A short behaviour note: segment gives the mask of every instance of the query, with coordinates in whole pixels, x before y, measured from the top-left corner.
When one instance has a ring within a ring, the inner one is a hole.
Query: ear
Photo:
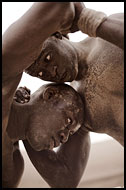
[[[43,99],[46,100],[53,98],[56,94],[58,94],[57,90],[53,88],[47,88],[43,94]]]

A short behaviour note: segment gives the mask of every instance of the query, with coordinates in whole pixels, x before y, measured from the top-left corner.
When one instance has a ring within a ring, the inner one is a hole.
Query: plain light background
[[[2,2],[2,34],[4,33],[9,26],[10,25],[23,15],[33,4],[35,2]],[[101,11],[107,14],[108,16],[112,14],[117,13],[124,12],[124,2],[86,2],[84,3],[87,8],[89,8],[93,9],[97,11]],[[30,76],[25,73],[24,73],[20,83],[19,86],[26,86],[31,90],[31,94],[32,93],[38,89],[38,88],[44,84],[49,83],[41,80]],[[112,138],[107,135],[103,134],[90,133],[92,143],[96,143],[102,141],[111,139]],[[76,42],[80,41],[86,38],[87,36],[79,31],[73,34],[69,34],[70,40]]]

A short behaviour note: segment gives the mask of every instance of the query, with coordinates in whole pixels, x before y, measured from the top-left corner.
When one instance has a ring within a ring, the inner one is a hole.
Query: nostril
[[[54,70],[56,73],[57,69],[57,66],[54,66]]]
[[[68,135],[66,135],[62,132],[60,135],[60,141],[61,143],[65,143],[68,139]]]
[[[54,77],[57,75],[57,66],[54,66],[53,69],[52,74],[51,72],[53,78]]]

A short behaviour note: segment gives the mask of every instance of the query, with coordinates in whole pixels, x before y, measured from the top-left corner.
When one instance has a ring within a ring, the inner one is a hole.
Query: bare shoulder
[[[112,18],[115,19],[113,18],[118,19],[123,21],[124,19],[124,13],[116,13],[111,15],[110,14],[109,18]]]
[[[6,129],[9,117],[9,114],[11,106],[13,99],[14,94],[20,81],[22,74],[19,75],[15,77],[9,78],[7,80],[3,80],[2,83],[2,130],[3,130],[2,132],[4,133]]]

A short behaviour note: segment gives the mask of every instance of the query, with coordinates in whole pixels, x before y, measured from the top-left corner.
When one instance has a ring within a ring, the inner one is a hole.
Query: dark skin
[[[84,101],[85,108],[85,112],[86,116],[84,120],[84,130],[96,132],[101,133],[106,133],[114,138],[123,145],[124,140],[123,137],[123,119],[124,121],[123,112],[123,52],[120,48],[120,41],[117,40],[122,39],[122,35],[115,39],[114,44],[106,42],[101,39],[89,38],[79,43],[74,43],[69,41],[60,34],[58,33],[49,38],[43,45],[42,50],[40,55],[34,64],[25,71],[33,76],[39,77],[44,80],[49,80],[59,82],[69,82],[73,81],[71,84],[79,93]],[[34,165],[41,175],[43,176],[42,169],[36,160],[42,162],[41,152],[34,153],[36,152],[31,148],[27,142],[25,142],[25,146],[27,150],[29,156]],[[122,22],[122,14],[117,14],[109,17],[108,20],[113,19],[118,21],[118,23]],[[109,30],[108,28],[105,38],[108,39]],[[81,135],[82,139],[85,139],[85,136]],[[116,27],[119,29],[120,24]],[[81,142],[81,138],[77,140]],[[56,187],[64,187],[62,185]],[[103,54],[100,53],[102,50]],[[93,50],[95,52],[92,54]],[[69,140],[66,144],[70,142]],[[114,35],[115,33],[113,29]]]
[[[45,39],[46,39],[51,35],[57,31],[62,31],[60,32],[66,33],[69,31],[78,31],[77,21],[79,17],[81,11],[83,7],[81,3],[74,3],[74,6],[70,5],[73,3],[64,3],[62,7],[60,3],[53,3],[53,4],[44,2],[46,3],[37,3],[19,20],[10,27],[4,35],[3,40],[3,56],[2,54],[3,60],[3,71],[2,78],[3,76],[2,96],[3,100],[2,111],[3,112],[2,117],[2,140],[3,150],[3,155],[11,155],[8,150],[12,150],[10,146],[11,146],[10,140],[6,134],[6,130],[11,106],[16,89],[20,81],[22,74],[23,70],[30,66],[38,57],[41,51],[41,46]],[[102,33],[104,33],[105,38],[109,38],[111,40],[109,36],[109,29],[108,32],[104,32],[105,28],[103,24],[103,29]],[[117,35],[115,32],[115,28],[113,27],[111,32]],[[46,12],[50,12],[49,16],[45,14],[46,10],[49,10]],[[120,25],[116,24],[116,26],[118,29]],[[44,16],[44,20],[42,23],[41,20]],[[120,43],[117,39],[117,45]],[[65,13],[63,18],[62,12]],[[114,44],[116,38],[114,38]],[[63,24],[61,27],[61,22]],[[75,13],[75,17],[73,16]],[[16,183],[18,182],[14,182],[14,184]]]
[[[51,187],[76,187],[78,184],[85,169],[87,162],[89,154],[90,146],[90,141],[89,134],[82,129],[83,123],[84,114],[83,110],[83,103],[80,97],[76,91],[69,86],[62,84],[63,85],[52,84],[43,86],[33,94],[32,94],[29,102],[25,104],[18,103],[14,100],[13,104],[12,104],[10,116],[7,128],[7,136],[10,140],[9,149],[8,148],[9,154],[3,156],[3,187],[17,187],[20,181],[21,177],[23,173],[24,166],[24,162],[19,148],[18,141],[23,140],[26,150],[32,162],[36,167],[37,170],[40,174]],[[27,88],[22,88],[18,90],[22,93],[22,97],[26,98],[26,94],[30,94]],[[53,151],[53,147],[58,147],[62,143],[57,153]],[[16,96],[19,102],[19,98],[23,100],[22,98],[18,97],[20,93],[16,93],[15,98]],[[78,130],[78,131],[74,136],[73,134]],[[68,138],[71,139],[67,142]]]
[[[85,170],[88,161],[90,149],[90,140],[89,133],[83,131],[81,127],[74,135],[70,136],[68,141],[65,144],[61,145],[60,149],[56,152],[50,150],[46,150],[38,152],[37,152],[30,146],[29,145],[27,141],[24,141],[24,143],[25,147],[30,159],[35,167],[39,173],[52,188],[76,188],[78,185]]]
[[[4,34],[2,40],[2,95],[3,101],[2,110],[3,114],[2,115],[2,129],[3,135],[6,130],[10,108],[12,103],[14,94],[22,76],[23,70],[30,66],[38,56],[41,51],[41,45],[49,36],[58,31],[64,31],[64,33],[71,30],[70,29],[76,15],[80,15],[82,8],[82,4],[78,3],[74,3],[66,2],[62,3],[54,2],[53,3],[49,2],[40,2],[38,3],[34,3],[32,7],[19,19],[8,28]],[[78,6],[79,8],[75,15],[75,7]],[[49,12],[51,14],[45,14]],[[61,13],[64,12],[64,15]]]
[[[18,183],[23,170],[22,163],[20,168],[18,168],[18,159],[15,158],[20,156],[19,161],[20,159],[23,164],[22,158],[21,160],[20,153],[17,149],[16,152],[16,156],[13,160],[13,155],[12,151],[14,147],[13,144],[8,136],[6,129],[7,129],[9,117],[14,96],[18,85],[21,79],[23,71],[33,63],[36,58],[37,58],[41,51],[41,46],[45,40],[55,32],[60,31],[66,34],[70,31],[72,24],[76,27],[77,21],[76,17],[78,18],[81,12],[83,7],[81,3],[63,2],[65,3],[57,2],[37,2],[19,19],[8,28],[4,34],[2,40],[2,148],[3,168],[8,166],[11,170],[4,176],[6,179],[6,186],[16,187]],[[10,176],[12,176],[12,181],[10,181]],[[3,161],[7,160],[6,165]],[[16,143],[16,147],[18,147],[18,143]]]
[[[116,45],[122,49],[124,49],[124,14],[120,13],[117,13],[119,14],[109,16],[98,28],[96,32],[97,37],[99,37],[109,42],[111,42],[111,43]]]
[[[33,76],[37,76],[42,79],[45,80],[60,82],[71,82],[72,80],[71,86],[76,89],[81,96],[85,104],[85,113],[86,115],[84,123],[85,128],[90,131],[101,133],[105,133],[111,136],[115,139],[122,145],[124,145],[124,78],[124,62],[123,58],[124,54],[122,47],[119,43],[123,41],[123,30],[122,26],[124,21],[123,18],[123,14],[116,14],[109,16],[108,20],[114,21],[111,27],[111,23],[106,21],[107,24],[102,25],[98,29],[97,34],[100,34],[100,31],[104,31],[103,33],[106,40],[110,38],[111,35],[115,36],[118,30],[118,38],[112,40],[113,44],[100,38],[93,38],[89,37],[83,41],[76,43],[70,41],[59,34],[59,39],[55,36],[50,37],[44,42],[40,56],[33,65],[32,65],[25,71]],[[110,30],[111,34],[109,34],[109,26]],[[105,36],[106,29],[107,31]]]

